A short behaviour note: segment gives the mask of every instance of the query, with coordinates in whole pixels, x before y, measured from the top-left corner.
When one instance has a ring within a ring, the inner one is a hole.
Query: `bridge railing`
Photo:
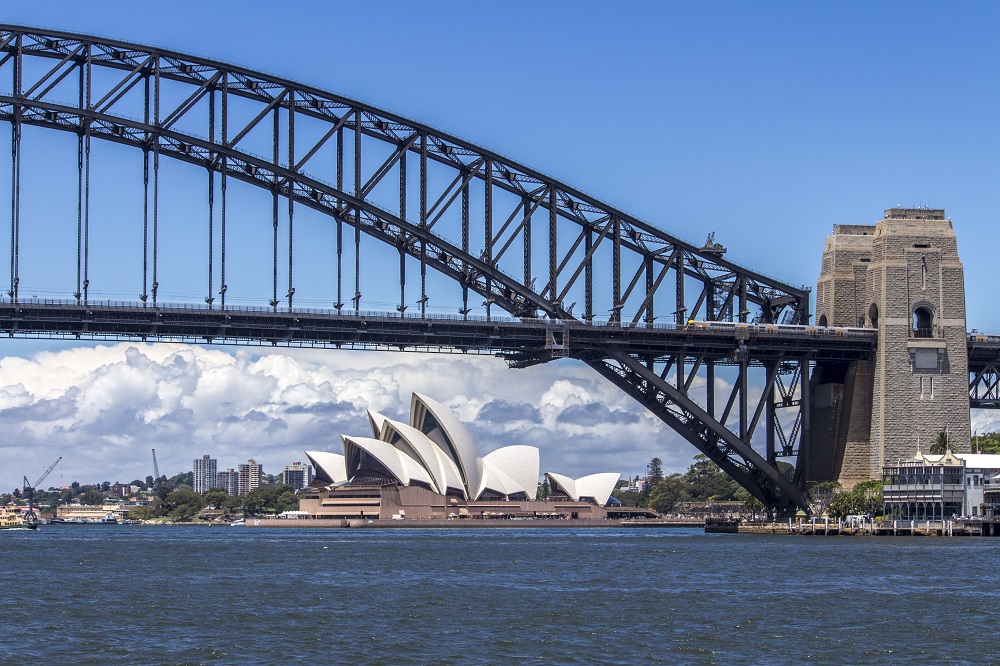
[[[569,320],[525,317],[405,313],[364,310],[360,311],[313,308],[275,309],[265,306],[228,306],[224,309],[206,304],[160,302],[155,305],[131,301],[105,300],[83,303],[71,300],[43,298],[21,298],[14,302],[7,298],[0,298],[0,308],[28,308],[32,307],[119,310],[123,312],[213,312],[230,314],[272,315],[282,319],[292,319],[302,316],[333,317],[348,319],[435,321],[535,325],[542,327],[584,327],[634,330],[683,331],[691,335],[727,333],[738,338],[783,335],[835,337],[870,337],[876,334],[873,329],[716,321],[690,321],[685,324],[646,322],[618,321],[609,319]]]

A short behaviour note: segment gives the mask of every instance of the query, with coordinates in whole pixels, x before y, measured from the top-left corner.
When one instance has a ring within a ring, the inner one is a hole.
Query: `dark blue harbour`
[[[496,664],[519,663],[607,664],[666,663],[989,663],[994,647],[1000,594],[991,583],[1000,561],[992,540],[891,538],[823,539],[705,534],[698,530],[269,530],[117,527],[63,531],[44,527],[36,533],[5,533],[0,548],[5,565],[0,663],[155,664],[338,663],[403,664]]]

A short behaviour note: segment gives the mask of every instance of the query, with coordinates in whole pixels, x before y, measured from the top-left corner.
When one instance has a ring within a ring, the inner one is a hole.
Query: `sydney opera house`
[[[536,500],[539,477],[539,451],[536,447],[520,445],[503,447],[481,456],[469,431],[447,408],[426,396],[413,393],[408,424],[368,411],[371,437],[342,435],[343,454],[308,450],[306,454],[316,469],[315,481],[300,503],[300,509],[319,519],[359,520],[497,518],[606,518],[610,514],[607,505],[620,476],[617,472],[596,474],[577,479],[553,473],[546,474],[550,491],[547,500]]]

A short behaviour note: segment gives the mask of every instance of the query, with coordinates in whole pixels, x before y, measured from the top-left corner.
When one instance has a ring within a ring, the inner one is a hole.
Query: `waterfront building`
[[[238,480],[237,495],[242,497],[256,489],[260,486],[262,471],[262,467],[253,459],[249,459],[247,463],[238,465]]]
[[[913,458],[882,467],[884,516],[888,519],[919,520],[946,520],[958,515],[971,516],[983,515],[986,502],[985,492],[987,481],[1000,474],[1000,455],[988,454],[957,454],[949,451],[943,455],[924,455],[919,453]]]
[[[530,518],[562,517],[573,518],[605,518],[608,514],[604,507],[621,474],[615,473],[598,474],[576,479],[557,474],[548,476],[555,492],[550,501],[536,501],[539,473],[539,452],[536,447],[520,445],[505,446],[480,457],[471,434],[453,413],[437,402],[416,392],[411,399],[409,424],[391,419],[369,410],[368,414],[372,437],[342,435],[344,454],[312,451],[305,452],[317,473],[311,489],[300,503],[300,509],[318,518],[363,519],[507,517]]]
[[[211,488],[215,486],[217,479],[217,460],[211,458],[207,453],[200,459],[193,460],[193,487],[194,491],[200,494],[207,492]]]
[[[238,480],[240,474],[231,468],[228,469],[217,473],[215,487],[225,490],[228,495],[233,496],[238,496],[239,492],[239,487]]]
[[[297,461],[289,465],[284,467],[281,476],[280,482],[290,486],[296,490],[308,487],[313,479],[313,469],[312,465],[307,465]]]

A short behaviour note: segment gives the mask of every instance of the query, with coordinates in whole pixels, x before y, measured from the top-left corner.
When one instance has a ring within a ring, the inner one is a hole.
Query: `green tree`
[[[647,466],[647,476],[648,482],[651,486],[656,484],[664,478],[662,460],[658,457],[652,458]]]
[[[171,492],[163,501],[162,511],[171,518],[176,521],[186,521],[191,519],[204,506],[202,496],[190,489],[182,489]]]
[[[851,515],[879,515],[883,512],[882,480],[870,480],[858,484],[850,491],[837,493],[831,501],[828,509],[831,516],[835,518],[841,518]]]
[[[972,445],[974,450],[984,454],[1000,454],[1000,433],[991,433],[977,434]]]
[[[683,480],[688,484],[690,498],[695,501],[731,501],[737,499],[737,495],[741,489],[738,483],[725,473],[705,455],[701,454],[694,458],[694,462],[683,476]]]
[[[808,499],[813,516],[818,517],[822,516],[828,509],[836,494],[841,489],[841,483],[836,481],[825,481],[813,485],[809,490],[808,495]]]
[[[677,473],[656,483],[650,490],[649,495],[648,506],[661,514],[668,514],[673,512],[676,505],[680,502],[690,499],[689,486]]]
[[[929,451],[930,455],[944,455],[950,448],[948,433],[945,431],[941,431],[936,434]]]
[[[758,499],[745,490],[741,488],[739,493],[737,493],[737,500],[742,501],[742,508],[745,513],[749,514],[752,521],[756,522],[759,515],[765,514],[766,510],[766,506]]]
[[[104,501],[103,495],[97,490],[90,489],[83,492],[80,496],[80,504],[98,506],[103,505]]]
[[[612,492],[612,496],[619,500],[623,506],[632,506],[634,507],[641,506],[643,498],[641,493],[633,491],[626,490],[627,486],[622,486],[617,488]]]
[[[243,504],[246,512],[251,515],[274,514],[298,509],[299,503],[293,487],[283,484],[271,484],[266,486],[262,486],[248,493],[244,500]]]
[[[205,506],[221,509],[227,498],[229,497],[225,490],[218,488],[211,488],[202,495]]]
[[[182,485],[186,485],[193,488],[194,482],[194,475],[192,470],[188,472],[184,472],[173,476],[169,479],[175,489]]]
[[[130,510],[128,516],[130,520],[147,520],[156,517],[156,512],[154,507],[148,506],[137,506]]]

